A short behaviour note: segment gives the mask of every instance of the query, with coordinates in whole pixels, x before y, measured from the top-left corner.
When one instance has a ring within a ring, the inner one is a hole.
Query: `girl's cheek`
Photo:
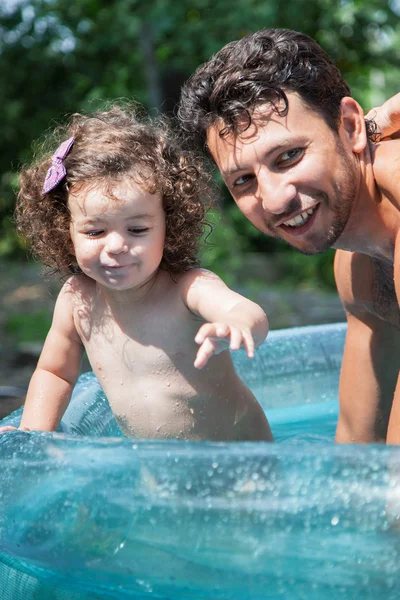
[[[132,255],[136,256],[140,256],[144,253],[145,249],[142,245],[138,246],[135,246],[132,250]]]

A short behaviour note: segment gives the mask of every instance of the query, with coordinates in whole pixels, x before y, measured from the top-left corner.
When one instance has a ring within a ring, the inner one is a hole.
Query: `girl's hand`
[[[246,350],[247,358],[254,358],[254,342],[252,334],[248,327],[235,326],[217,322],[215,323],[206,323],[201,326],[195,338],[195,342],[200,345],[194,364],[196,368],[201,369],[206,365],[210,357],[214,354],[218,354],[227,349],[233,350],[238,350],[242,347]]]
[[[397,94],[378,107],[375,107],[370,110],[364,118],[375,121],[381,134],[381,139],[388,138],[394,139],[400,137],[400,94]]]
[[[30,429],[26,428],[19,428],[21,429],[11,426],[4,426],[0,427],[0,434],[10,431],[19,430],[26,431],[30,431]]]

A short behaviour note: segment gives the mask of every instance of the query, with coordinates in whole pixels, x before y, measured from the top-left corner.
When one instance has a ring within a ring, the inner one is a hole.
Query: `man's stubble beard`
[[[349,220],[355,201],[357,195],[358,183],[357,169],[354,161],[348,155],[339,139],[337,139],[337,150],[341,159],[341,164],[339,176],[333,185],[334,189],[333,197],[324,194],[326,205],[330,207],[333,212],[333,219],[332,224],[326,236],[317,247],[312,249],[302,248],[297,248],[302,254],[309,255],[313,255],[320,254],[333,247],[339,239],[343,233]]]

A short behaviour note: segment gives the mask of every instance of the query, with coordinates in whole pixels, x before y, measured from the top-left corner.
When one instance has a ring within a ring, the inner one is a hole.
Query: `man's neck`
[[[356,199],[347,224],[342,234],[334,246],[335,248],[360,253],[385,261],[393,262],[396,237],[400,229],[400,213],[399,206],[380,189],[379,182],[374,173],[373,162],[375,158],[367,146],[362,155],[358,155],[360,178]]]

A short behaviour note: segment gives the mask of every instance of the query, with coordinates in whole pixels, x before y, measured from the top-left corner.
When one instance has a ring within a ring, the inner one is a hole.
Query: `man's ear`
[[[364,118],[364,112],[360,105],[351,97],[344,97],[341,101],[341,120],[339,130],[339,135],[343,143],[354,153],[361,153],[367,144],[367,136]]]

